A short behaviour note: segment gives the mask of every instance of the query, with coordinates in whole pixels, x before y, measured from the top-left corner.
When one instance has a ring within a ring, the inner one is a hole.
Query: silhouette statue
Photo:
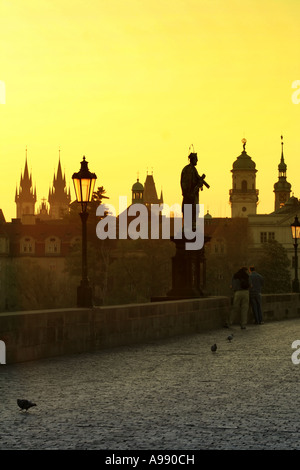
[[[185,218],[185,205],[188,204],[192,205],[192,230],[195,231],[196,227],[196,221],[198,216],[197,205],[199,202],[199,189],[203,191],[203,186],[204,184],[207,188],[211,187],[205,182],[205,173],[201,177],[198,173],[196,167],[198,160],[197,153],[192,152],[188,157],[190,161],[190,163],[184,167],[181,173],[181,186],[183,199],[182,204],[182,208],[183,218]]]
[[[186,249],[186,239],[193,239],[186,236],[186,229],[190,231],[192,227],[189,226],[190,220],[188,225],[186,222],[183,226],[184,236],[180,237],[175,236],[170,238],[175,245],[176,251],[172,259],[172,287],[164,299],[167,300],[197,298],[204,296],[204,292],[206,276],[206,269],[204,249],[204,245],[199,249]],[[203,186],[210,187],[205,180],[205,175],[200,176],[196,168],[198,160],[197,153],[193,152],[188,156],[190,163],[182,169],[180,182],[183,196],[182,207],[183,218],[187,203],[191,205],[193,216],[191,221],[193,228],[192,232],[196,232],[197,210],[197,204],[199,204],[199,192]],[[211,237],[204,234],[204,244],[209,241]],[[156,301],[160,298],[152,298],[152,301]],[[189,208],[189,216],[191,207]],[[197,239],[197,232],[195,236]]]

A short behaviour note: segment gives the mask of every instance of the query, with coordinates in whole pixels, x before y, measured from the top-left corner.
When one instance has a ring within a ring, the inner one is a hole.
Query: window
[[[45,243],[45,250],[46,254],[56,254],[60,253],[60,240],[56,237],[51,237],[47,239]]]
[[[275,240],[275,233],[273,232],[268,232],[268,240],[270,241]]]
[[[261,232],[260,235],[260,242],[263,243],[267,243],[265,242],[269,241],[275,240],[275,232]]]
[[[247,181],[245,180],[244,179],[241,183],[241,188],[243,192],[247,192]]]
[[[20,245],[20,252],[24,254],[32,254],[34,251],[34,242],[32,238],[28,237],[22,239]]]
[[[267,241],[267,232],[261,232],[260,235],[260,242],[262,243],[266,243]]]

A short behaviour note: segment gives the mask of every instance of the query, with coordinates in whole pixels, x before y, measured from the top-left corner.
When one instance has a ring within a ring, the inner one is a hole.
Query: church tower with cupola
[[[37,200],[36,191],[36,187],[33,191],[32,178],[32,174],[29,175],[27,159],[27,147],[26,149],[25,167],[23,175],[21,174],[19,189],[19,192],[16,187],[15,197],[16,209],[16,217],[22,219],[23,216],[28,215],[35,215],[35,205]]]
[[[256,212],[258,201],[258,191],[256,188],[256,164],[247,153],[245,149],[246,143],[246,139],[242,139],[243,146],[243,150],[240,156],[238,156],[234,163],[231,171],[232,173],[232,188],[229,192],[230,196],[229,200],[231,205],[231,218],[240,217],[246,217],[251,214],[251,215],[256,214]]]
[[[284,160],[283,147],[283,136],[281,136],[281,158],[280,162],[278,166],[278,181],[274,184],[275,204],[275,211],[279,209],[284,206],[287,201],[289,200],[291,191],[291,184],[287,182],[286,177],[287,166]]]
[[[144,202],[144,186],[139,182],[139,178],[138,177],[136,183],[133,184],[132,189],[132,204],[136,204],[138,203],[143,204]]]
[[[163,204],[163,195],[162,190],[159,199],[158,197],[156,188],[153,176],[153,174],[149,175],[147,171],[146,179],[144,185],[139,181],[139,177],[133,185],[132,188],[132,204],[140,203],[146,205],[147,208],[150,209],[152,204]]]
[[[50,206],[49,216],[53,219],[58,219],[62,218],[66,214],[67,214],[69,209],[69,205],[71,201],[70,188],[67,192],[65,175],[63,176],[62,174],[60,158],[60,150],[59,153],[59,159],[57,172],[56,177],[54,173],[53,184],[52,189],[49,189],[48,202]]]

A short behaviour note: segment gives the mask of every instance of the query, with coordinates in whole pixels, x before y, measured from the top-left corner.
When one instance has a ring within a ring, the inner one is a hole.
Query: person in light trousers
[[[240,320],[241,329],[246,329],[249,307],[249,291],[250,285],[248,271],[248,267],[241,267],[232,277],[231,287],[233,291],[233,304],[230,312],[229,321],[227,325],[228,326],[232,324],[234,318],[238,315]]]

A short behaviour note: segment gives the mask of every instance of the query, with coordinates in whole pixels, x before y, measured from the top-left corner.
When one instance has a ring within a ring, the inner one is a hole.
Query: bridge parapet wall
[[[88,352],[108,348],[153,341],[185,334],[195,334],[206,330],[220,328],[224,326],[230,308],[230,297],[208,297],[206,298],[156,302],[115,306],[103,306],[90,309],[80,309],[76,308],[35,311],[0,313],[0,340],[4,341],[6,349],[6,364],[16,363],[69,354]],[[299,317],[300,313],[299,294],[263,295],[263,308],[265,321],[273,321]],[[252,322],[252,317],[249,311],[249,321]]]

